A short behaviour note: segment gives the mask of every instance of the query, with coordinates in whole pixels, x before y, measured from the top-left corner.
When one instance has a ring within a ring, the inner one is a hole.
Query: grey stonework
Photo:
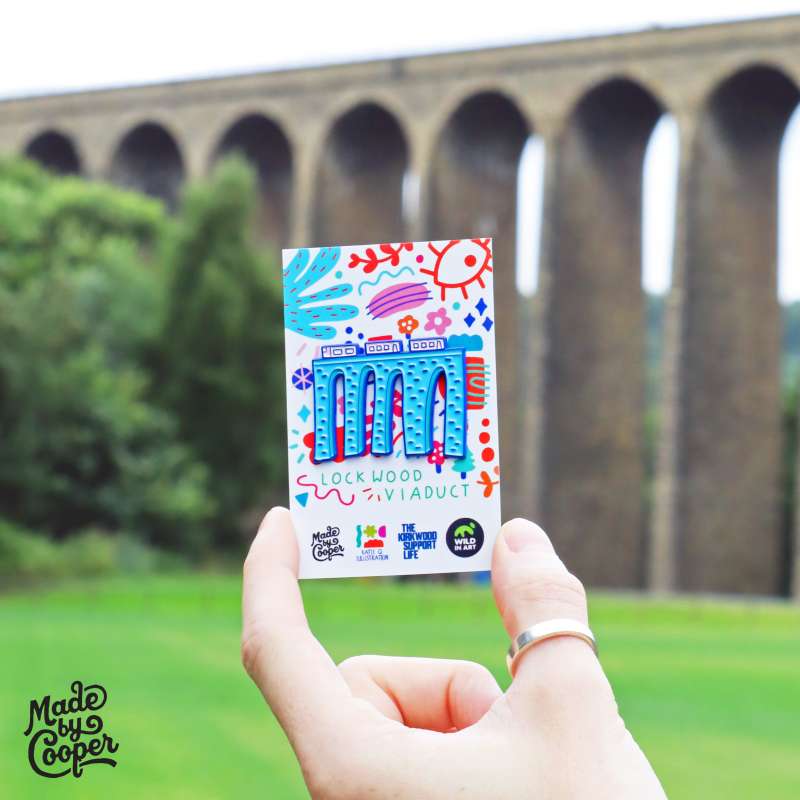
[[[778,493],[780,465],[779,310],[776,298],[777,159],[785,123],[797,104],[800,79],[800,16],[351,64],[0,102],[0,151],[28,153],[54,169],[142,188],[175,204],[183,181],[205,174],[221,153],[239,148],[255,163],[263,195],[263,234],[281,246],[483,235],[494,236],[505,517],[530,515],[547,527],[566,562],[589,585],[773,594],[785,589]],[[654,125],[664,111],[675,115],[681,135],[673,282],[664,327],[661,428],[651,505],[644,498],[644,302],[641,289],[641,181],[644,150]],[[517,296],[514,273],[517,164],[526,139],[534,133],[544,137],[546,160],[539,289],[531,300]],[[418,186],[418,203],[403,198],[403,186]],[[796,565],[791,583],[800,594]]]

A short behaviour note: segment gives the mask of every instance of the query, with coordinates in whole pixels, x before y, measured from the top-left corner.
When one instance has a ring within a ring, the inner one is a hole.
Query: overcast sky
[[[119,3],[108,0],[7,0],[2,15],[3,32],[0,48],[0,97],[5,97],[218,75],[265,69],[336,62],[634,30],[656,25],[672,26],[800,12],[800,0],[674,0],[658,3],[620,0],[538,3],[521,0],[491,0],[483,3],[406,0],[395,2],[352,0],[277,3],[228,0],[221,2],[149,0]],[[645,282],[655,288],[668,282],[664,219],[669,219],[670,148],[675,135],[666,129],[652,180],[652,215],[646,223]],[[781,243],[781,295],[800,298],[800,269],[787,271],[786,263],[800,264],[800,237],[796,245],[786,224]],[[800,179],[800,139],[798,135],[798,157],[785,158],[783,173]],[[530,160],[534,165],[541,160],[534,151]],[[791,205],[800,214],[800,191],[797,202]]]

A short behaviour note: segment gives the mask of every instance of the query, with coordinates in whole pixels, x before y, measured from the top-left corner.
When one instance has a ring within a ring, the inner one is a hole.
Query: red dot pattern
[[[490,446],[486,446],[481,451],[480,456],[483,462],[490,462],[494,460],[496,456],[495,450]],[[491,441],[491,435],[489,431],[485,430],[480,432],[478,437],[479,441],[482,445],[489,445]],[[490,422],[489,418],[481,418],[481,424],[484,428],[488,428],[490,426]]]

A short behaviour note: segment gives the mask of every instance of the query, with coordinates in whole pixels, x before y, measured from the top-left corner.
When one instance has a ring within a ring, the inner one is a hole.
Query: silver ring
[[[513,680],[515,672],[515,665],[519,657],[524,651],[537,644],[548,639],[563,636],[571,636],[581,639],[591,646],[597,655],[597,644],[593,633],[588,626],[575,620],[566,618],[560,618],[545,621],[529,627],[525,629],[514,638],[510,644],[506,658],[506,665]]]

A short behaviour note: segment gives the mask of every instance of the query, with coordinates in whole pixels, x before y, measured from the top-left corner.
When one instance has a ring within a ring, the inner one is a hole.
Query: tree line
[[[59,568],[59,559],[80,559],[94,551],[116,559],[119,541],[200,558],[214,548],[234,548],[243,535],[243,513],[283,495],[285,479],[282,307],[279,268],[253,235],[257,196],[254,174],[244,162],[234,157],[221,162],[209,179],[188,187],[179,211],[171,216],[159,201],[99,183],[54,176],[28,161],[11,159],[0,162],[0,575]]]
[[[238,551],[249,536],[259,509],[284,498],[286,466],[281,275],[269,248],[254,235],[259,199],[255,175],[246,162],[234,156],[221,161],[209,179],[190,184],[175,215],[158,201],[105,184],[54,175],[23,159],[0,159],[0,578],[111,571],[121,564],[150,566],[169,552],[198,561],[217,551]],[[800,302],[783,307],[783,371],[785,403],[784,511],[788,525],[793,513],[794,454],[797,437],[797,377],[800,366]],[[663,298],[647,297],[647,459],[651,474],[657,439]]]

